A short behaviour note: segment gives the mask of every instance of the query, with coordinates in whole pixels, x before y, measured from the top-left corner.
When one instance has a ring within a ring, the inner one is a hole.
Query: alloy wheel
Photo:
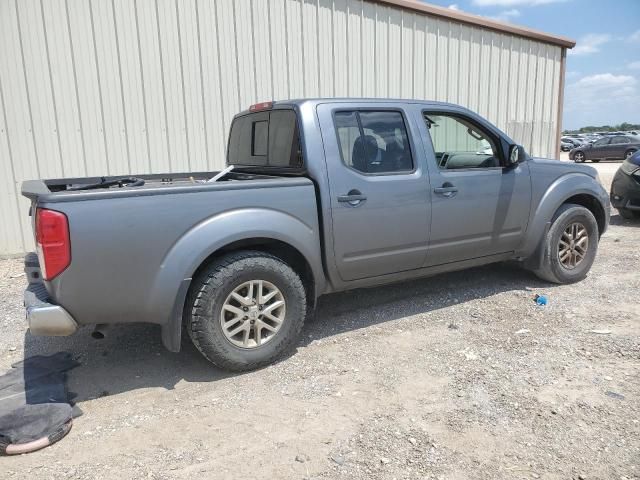
[[[588,250],[589,238],[587,230],[583,224],[578,222],[573,222],[565,229],[560,238],[558,246],[558,258],[561,265],[568,270],[574,270],[584,259]]]
[[[223,304],[220,316],[221,327],[226,339],[235,346],[247,349],[260,347],[272,339],[280,329],[285,319],[286,303],[282,292],[273,284],[264,280],[251,280],[236,287],[228,296]]]

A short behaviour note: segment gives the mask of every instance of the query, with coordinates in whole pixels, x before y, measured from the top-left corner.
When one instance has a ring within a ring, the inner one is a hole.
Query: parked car
[[[602,137],[591,144],[582,145],[571,150],[569,154],[569,158],[577,163],[582,163],[589,160],[596,163],[605,159],[621,159],[628,158],[640,149],[640,137],[636,137],[631,135],[611,135]]]
[[[582,140],[577,138],[569,137],[562,137],[561,140],[571,145],[571,148],[576,148],[581,146],[586,142]]]
[[[612,183],[610,196],[612,205],[617,209],[622,217],[627,219],[640,218],[640,150],[624,161],[616,173]]]
[[[160,324],[164,346],[178,352],[183,328],[203,355],[216,365],[229,370],[245,370],[266,365],[295,345],[306,317],[322,294],[379,285],[505,260],[516,260],[546,281],[571,284],[584,278],[594,261],[599,240],[609,223],[610,199],[592,167],[530,157],[523,148],[483,118],[460,106],[435,102],[374,99],[321,99],[258,103],[235,117],[230,128],[225,171],[215,172],[26,181],[21,192],[31,200],[38,255],[27,255],[26,269],[30,283],[25,295],[28,325],[33,334],[70,335],[81,325],[144,322]]]
[[[565,152],[569,152],[573,147],[574,149],[574,144],[572,143],[566,142],[563,140],[561,140],[561,151]]]

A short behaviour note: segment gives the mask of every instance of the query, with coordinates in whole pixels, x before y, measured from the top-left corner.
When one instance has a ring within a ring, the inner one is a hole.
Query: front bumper
[[[636,211],[640,211],[640,183],[629,175],[619,170],[615,175],[612,184],[610,198],[612,206],[617,209],[621,208]]]
[[[25,269],[29,283],[27,288],[24,293],[24,305],[26,309],[26,318],[30,332],[34,335],[55,336],[67,336],[72,334],[78,329],[78,325],[71,315],[61,306],[50,303],[49,295],[41,279],[39,268],[35,254],[28,254],[25,260]]]

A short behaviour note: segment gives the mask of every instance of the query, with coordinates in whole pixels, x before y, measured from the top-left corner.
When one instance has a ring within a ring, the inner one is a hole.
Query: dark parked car
[[[612,183],[610,196],[612,205],[617,209],[622,217],[627,219],[640,218],[640,150],[633,155],[626,159],[616,173]]]
[[[617,136],[608,136],[600,138],[592,144],[585,144],[570,151],[569,158],[577,163],[581,163],[590,160],[596,163],[604,159],[623,159],[631,157],[634,153],[640,150],[640,137],[629,135],[621,135]]]
[[[565,152],[569,152],[574,147],[573,143],[566,142],[563,140],[561,140],[561,151]]]

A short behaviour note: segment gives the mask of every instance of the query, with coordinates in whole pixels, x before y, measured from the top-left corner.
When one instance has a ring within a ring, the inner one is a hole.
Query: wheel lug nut
[[[246,317],[245,315],[243,318],[243,321],[248,319],[247,315]]]
[[[255,320],[252,320],[250,321],[251,325],[255,324]]]
[[[246,311],[244,312],[248,311],[248,307],[243,307],[243,311]]]

